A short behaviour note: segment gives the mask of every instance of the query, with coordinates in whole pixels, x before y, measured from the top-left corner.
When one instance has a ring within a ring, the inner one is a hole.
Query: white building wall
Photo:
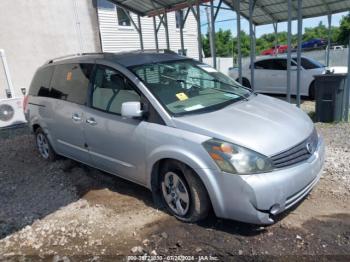
[[[15,91],[14,96],[21,96],[21,88],[28,88],[32,79],[33,75],[37,68],[50,59],[60,56],[81,52],[100,52],[101,50],[97,18],[97,11],[95,0],[6,0],[0,0],[0,48],[5,51],[10,72]],[[4,72],[0,68],[0,99],[5,95],[6,82]],[[80,22],[80,26],[82,46],[82,50],[80,50],[79,39],[76,28],[77,22]],[[74,12],[74,1],[76,2],[78,20]]]
[[[102,46],[104,52],[115,52],[135,50],[140,50],[140,45],[139,36],[136,30],[132,25],[129,27],[118,25],[118,20],[116,6],[105,0],[98,0],[98,14],[100,31]],[[197,30],[196,19],[190,11],[184,29],[184,41],[185,49],[187,49],[187,56],[198,59]],[[145,49],[154,49],[156,48],[154,35],[153,18],[147,17],[141,17],[141,20],[143,39]],[[181,49],[180,32],[176,27],[175,12],[172,12],[168,14],[169,37],[170,41],[170,49],[177,52]],[[158,34],[159,49],[166,49],[166,44],[165,31],[162,25]],[[137,25],[137,15],[131,14],[132,17]],[[159,22],[158,17],[156,22]]]

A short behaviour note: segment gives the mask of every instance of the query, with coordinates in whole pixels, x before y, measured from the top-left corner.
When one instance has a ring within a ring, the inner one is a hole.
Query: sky
[[[237,33],[236,26],[236,16],[235,12],[228,10],[221,9],[218,14],[216,21],[215,26],[217,32],[220,28],[224,30],[231,30],[231,31],[235,37]],[[328,26],[328,20],[326,15],[321,17],[303,19],[303,33],[305,27],[316,27],[321,20],[324,25]],[[272,24],[270,25],[264,25],[256,27],[256,36],[259,37],[264,34],[270,33],[274,32]],[[206,21],[207,17],[205,7],[201,7],[201,13],[202,33],[204,34],[207,30],[207,23]],[[342,17],[348,13],[343,11],[343,13],[333,14],[332,17],[332,26],[339,26],[340,21]],[[241,29],[249,34],[249,23],[246,19],[241,16]],[[287,22],[278,23],[278,32],[287,31]],[[292,33],[295,34],[297,33],[297,21],[292,21]],[[219,22],[223,20],[232,20],[228,21]],[[222,5],[224,7],[228,7],[223,4]],[[217,3],[213,4],[216,6]]]

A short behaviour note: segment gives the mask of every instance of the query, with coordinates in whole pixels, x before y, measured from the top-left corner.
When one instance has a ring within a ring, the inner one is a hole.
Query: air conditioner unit
[[[8,99],[0,99],[0,128],[3,128],[26,123],[26,122],[23,110],[23,98],[12,98]]]

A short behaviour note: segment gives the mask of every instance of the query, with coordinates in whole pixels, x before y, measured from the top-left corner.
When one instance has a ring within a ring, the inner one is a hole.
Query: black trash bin
[[[345,86],[347,74],[324,74],[320,75],[315,75],[315,93],[316,113],[315,120],[318,122],[338,122],[343,120],[344,109],[345,105],[344,98],[345,100]]]

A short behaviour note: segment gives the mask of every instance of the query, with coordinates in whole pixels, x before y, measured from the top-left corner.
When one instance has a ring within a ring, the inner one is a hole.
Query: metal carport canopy
[[[141,16],[154,16],[166,12],[170,12],[192,6],[198,3],[205,3],[211,0],[198,0],[200,1],[192,0],[186,0],[188,1],[180,0],[107,0],[134,13]]]
[[[169,12],[176,10],[185,8],[194,5],[198,2],[203,3],[209,2],[209,0],[186,0],[188,1],[180,0],[108,0],[141,16],[153,16],[160,13]],[[259,25],[270,24],[278,22],[283,22],[288,20],[288,1],[284,0],[255,0],[254,11],[252,20],[255,25]],[[303,19],[306,18],[322,16],[346,11],[350,10],[350,0],[306,0],[308,1],[303,1],[302,14]],[[240,1],[240,11],[241,15],[248,19],[249,15],[249,0]],[[292,17],[296,19],[297,17],[297,0],[292,0]],[[233,9],[235,0],[224,0],[223,2],[225,3]]]
[[[278,22],[283,22],[288,21],[288,1],[284,0],[257,0],[253,2],[255,2],[254,11],[252,19],[255,25],[259,25],[270,24]],[[302,19],[313,17],[317,17],[346,11],[350,11],[350,0],[304,0],[302,3]],[[240,1],[240,11],[241,15],[247,18],[249,17],[249,0]],[[292,0],[292,15],[293,19],[297,19],[297,0]],[[224,0],[224,2],[232,8],[234,7],[234,0]]]

